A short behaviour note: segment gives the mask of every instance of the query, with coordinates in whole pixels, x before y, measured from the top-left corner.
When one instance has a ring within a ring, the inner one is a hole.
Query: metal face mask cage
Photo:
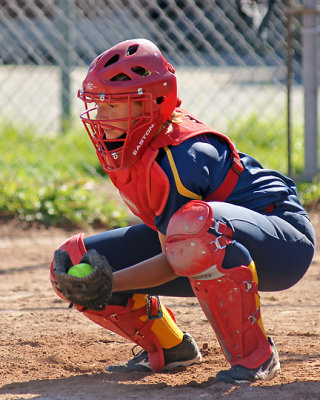
[[[152,122],[153,114],[153,105],[152,94],[148,93],[135,94],[93,94],[79,90],[78,96],[85,104],[85,110],[79,115],[93,144],[100,162],[103,168],[107,172],[114,171],[122,168],[126,161],[124,155],[129,151],[136,131],[148,128]],[[101,120],[95,117],[98,107],[102,103],[108,104],[123,103],[128,103],[128,113],[127,117]],[[140,115],[136,116],[132,116],[132,109],[131,105],[135,102],[140,102],[142,106]],[[119,131],[119,137],[115,139],[106,139],[105,130],[112,130]],[[119,128],[115,124],[126,121],[128,125],[128,129]]]

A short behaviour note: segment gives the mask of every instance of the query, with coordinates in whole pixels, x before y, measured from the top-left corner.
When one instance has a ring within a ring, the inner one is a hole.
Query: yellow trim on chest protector
[[[173,174],[177,189],[179,193],[180,194],[188,198],[201,200],[202,198],[201,196],[185,188],[180,179],[179,174],[174,161],[172,154],[170,150],[166,145],[164,149],[166,152]]]

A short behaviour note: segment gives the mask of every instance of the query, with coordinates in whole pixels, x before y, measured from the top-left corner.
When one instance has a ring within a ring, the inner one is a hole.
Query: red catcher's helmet
[[[84,101],[86,109],[80,116],[93,143],[103,169],[107,172],[123,169],[132,165],[143,153],[149,142],[165,121],[168,120],[177,105],[177,87],[174,68],[167,62],[155,44],[145,39],[135,39],[122,42],[96,57],[90,66],[82,87],[77,96]],[[117,119],[98,120],[92,115],[96,113],[98,103],[123,103],[128,102],[128,115],[127,119],[129,128],[126,132],[115,127],[113,123],[121,121]],[[132,102],[142,102],[142,114],[137,117],[130,114]],[[121,131],[119,139],[107,139],[104,133],[104,129],[117,129]]]

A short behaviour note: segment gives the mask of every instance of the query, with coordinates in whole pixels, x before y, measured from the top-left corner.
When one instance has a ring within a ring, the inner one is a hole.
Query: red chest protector
[[[209,133],[214,134],[227,142],[231,150],[231,162],[230,169],[223,182],[219,188],[204,199],[207,201],[225,201],[231,193],[235,186],[239,176],[243,170],[237,150],[229,138],[225,135],[216,131],[200,122],[190,115],[185,113],[183,110],[177,109],[178,112],[183,112],[182,124],[172,124],[172,130],[163,130],[152,140],[140,159],[130,168],[108,173],[113,183],[118,189],[121,196],[132,212],[142,220],[147,225],[156,231],[154,220],[155,216],[159,216],[162,212],[166,204],[170,188],[170,186],[168,178],[156,160],[160,148],[170,145],[176,146],[186,140],[200,134]]]

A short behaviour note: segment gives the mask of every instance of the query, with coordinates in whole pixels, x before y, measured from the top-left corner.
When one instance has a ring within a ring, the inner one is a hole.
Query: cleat
[[[194,339],[188,332],[184,332],[183,341],[179,344],[170,349],[163,349],[165,362],[164,367],[162,371],[169,371],[181,367],[187,367],[193,364],[199,364],[202,360],[202,356]],[[142,350],[128,361],[124,363],[118,363],[111,365],[106,368],[106,372],[121,372],[130,371],[151,372],[150,364],[147,351]]]
[[[258,380],[263,380],[265,381],[270,380],[277,376],[281,371],[278,353],[274,344],[272,340],[269,337],[268,339],[272,347],[272,354],[268,360],[263,363],[260,367],[254,369],[250,369],[239,365],[235,365],[228,370],[224,370],[219,372],[216,376],[216,381],[219,382],[231,383],[238,384],[257,381]]]

